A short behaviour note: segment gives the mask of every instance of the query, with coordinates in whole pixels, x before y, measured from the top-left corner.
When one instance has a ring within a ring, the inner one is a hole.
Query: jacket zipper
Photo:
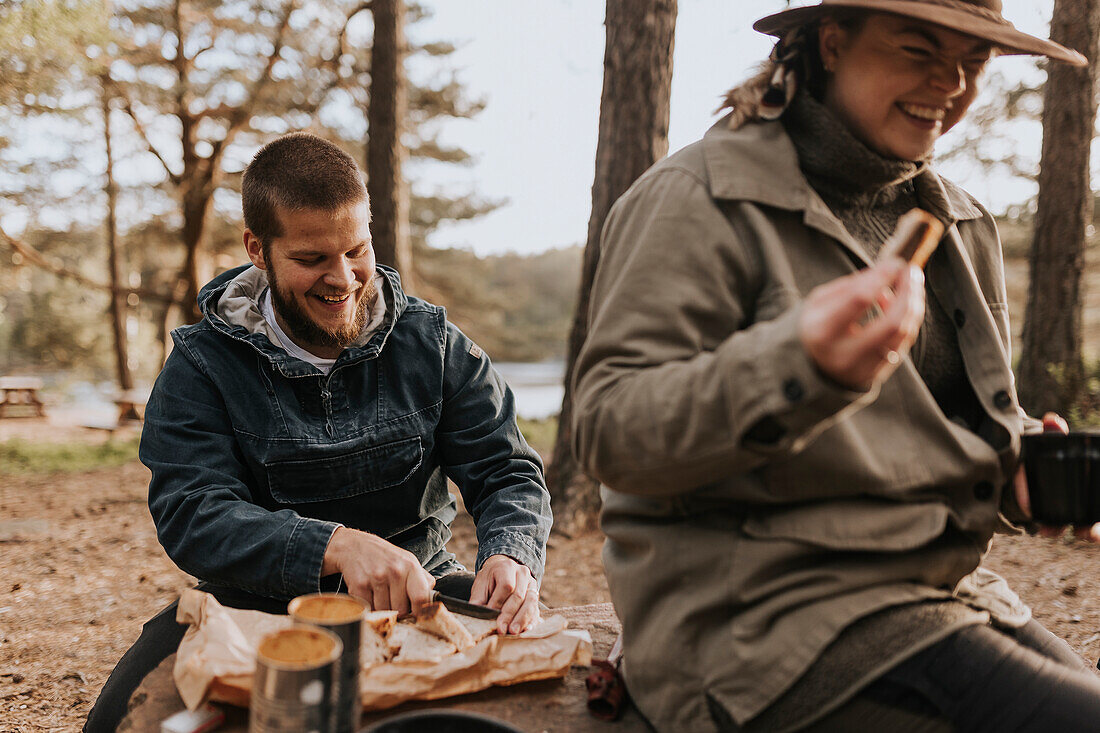
[[[332,394],[329,388],[329,379],[331,376],[331,372],[323,378],[321,390],[322,402],[325,415],[325,422],[326,432],[329,438],[335,438],[335,429],[331,405],[331,398]]]

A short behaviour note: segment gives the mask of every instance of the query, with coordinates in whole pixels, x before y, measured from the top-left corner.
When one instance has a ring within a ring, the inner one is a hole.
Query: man
[[[480,348],[446,320],[444,309],[404,294],[396,271],[376,264],[370,236],[368,196],[354,161],[336,146],[309,134],[293,133],[266,145],[255,157],[243,177],[244,245],[252,264],[226,272],[207,285],[198,296],[204,320],[173,332],[175,347],[157,381],[148,404],[139,457],[152,472],[149,503],[162,545],[180,568],[204,581],[201,586],[229,605],[284,613],[286,600],[305,593],[343,589],[378,608],[407,612],[428,601],[432,588],[500,609],[499,632],[518,633],[538,620],[538,592],[551,516],[540,461],[518,431],[512,394]],[[146,626],[140,639],[117,667],[88,719],[88,730],[113,729],[139,680],[176,647],[184,629],[174,622],[174,604]],[[457,507],[445,484],[449,476],[458,486],[478,529],[477,576],[467,571],[445,547]]]

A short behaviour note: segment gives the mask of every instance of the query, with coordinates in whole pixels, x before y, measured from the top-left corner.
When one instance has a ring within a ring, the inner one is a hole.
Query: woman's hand
[[[925,299],[923,271],[897,258],[890,258],[871,267],[832,281],[813,289],[806,298],[800,324],[800,340],[810,357],[824,374],[845,387],[864,392],[891,374],[915,339],[924,317]],[[868,321],[868,311],[876,304],[882,313]]]
[[[1014,487],[1017,504],[1026,516],[1031,517],[1030,497],[1024,467],[1022,463],[1017,469],[1014,479]],[[1051,411],[1042,417],[1044,432],[1055,432],[1068,433],[1068,424],[1065,419]],[[1080,539],[1095,543],[1100,543],[1100,522],[1089,527],[1075,527],[1073,531],[1075,536]],[[1062,536],[1065,526],[1039,525],[1038,535],[1050,538]]]

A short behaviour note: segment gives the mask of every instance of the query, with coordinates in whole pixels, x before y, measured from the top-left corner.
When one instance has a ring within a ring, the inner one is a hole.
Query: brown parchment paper
[[[550,616],[520,636],[489,636],[464,652],[449,655],[433,663],[390,662],[362,668],[361,691],[364,710],[381,710],[409,700],[432,700],[481,690],[490,687],[565,676],[572,665],[588,666],[591,662],[592,641],[587,630],[568,629],[564,617]],[[264,635],[294,625],[289,617],[223,607],[210,595],[190,588],[181,596],[176,621],[190,624],[177,653],[173,676],[186,707],[194,710],[208,698],[246,705],[255,663],[255,650]]]

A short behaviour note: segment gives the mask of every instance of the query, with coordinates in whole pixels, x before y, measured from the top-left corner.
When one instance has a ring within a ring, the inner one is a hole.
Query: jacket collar
[[[863,259],[867,259],[862,247],[855,242],[806,180],[799,166],[797,153],[782,124],[777,121],[747,123],[737,130],[728,129],[728,116],[721,119],[703,136],[703,151],[711,196],[716,199],[745,200],[789,211],[802,211],[806,225],[838,240]],[[984,213],[964,191],[927,168],[915,181],[928,206],[940,209],[936,213],[946,219],[948,228],[956,222],[981,218]]]
[[[200,290],[198,304],[206,322],[217,331],[229,337],[249,344],[265,357],[286,376],[317,376],[318,372],[313,366],[293,357],[273,343],[270,331],[259,312],[259,298],[268,284],[265,273],[251,265],[243,265],[218,275]],[[399,274],[388,266],[378,265],[377,272],[383,276],[383,296],[387,301],[387,311],[381,327],[363,344],[351,345],[341,353],[334,367],[376,357],[380,353],[396,323],[408,306],[408,296],[403,292]]]

